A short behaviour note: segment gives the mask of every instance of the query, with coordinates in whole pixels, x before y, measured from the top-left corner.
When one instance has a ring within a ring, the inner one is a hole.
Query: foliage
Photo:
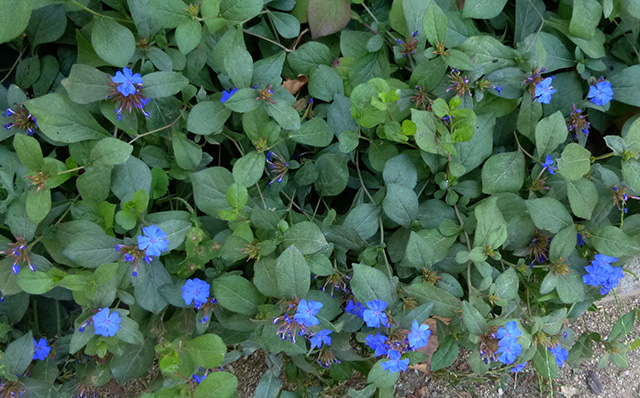
[[[273,365],[261,380],[255,396],[278,397],[283,369],[292,381],[306,374],[338,382],[360,372],[370,384],[351,397],[392,396],[398,373],[429,358],[419,349],[439,341],[430,361],[432,372],[448,367],[467,349],[471,370],[480,375],[492,370],[519,371],[530,362],[543,377],[556,377],[564,362],[574,367],[593,355],[593,343],[602,342],[607,350],[600,363],[627,367],[626,352],[640,344],[627,341],[635,326],[635,310],[619,318],[606,339],[590,331],[575,337],[564,321],[579,317],[620,282],[623,260],[640,252],[640,218],[636,201],[640,192],[640,79],[638,31],[640,12],[635,3],[612,0],[559,1],[413,0],[0,0],[0,52],[3,65],[0,106],[5,109],[0,136],[0,216],[3,220],[0,268],[0,373],[2,396],[13,393],[36,397],[87,396],[114,378],[120,383],[143,376],[157,364],[148,397],[234,397],[238,380],[221,367],[256,349],[264,349]],[[290,398],[320,391],[301,382]]]

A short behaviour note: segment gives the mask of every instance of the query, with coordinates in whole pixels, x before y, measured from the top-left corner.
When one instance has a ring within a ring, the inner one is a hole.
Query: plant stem
[[[145,136],[153,134],[171,127],[177,123],[180,119],[182,117],[182,113],[186,108],[187,107],[183,107],[181,114],[172,122],[169,124],[160,128],[144,133],[137,136],[128,142],[129,144],[133,144],[136,140]]]
[[[592,160],[595,161],[605,159],[614,156],[614,153],[612,152],[596,157],[593,157]]]
[[[103,18],[111,19],[115,21],[132,24],[134,22],[131,20],[123,19],[101,14],[87,7],[75,0],[70,0],[72,1],[70,2],[79,7],[93,15],[100,17],[105,17]]]
[[[275,41],[265,37],[249,31],[243,28],[243,32],[250,35],[254,36],[269,42],[281,48],[286,52],[288,53],[294,51]]]

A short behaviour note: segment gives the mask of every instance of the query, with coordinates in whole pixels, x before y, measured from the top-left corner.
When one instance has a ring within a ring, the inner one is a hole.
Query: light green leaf
[[[238,275],[226,274],[216,279],[212,282],[213,294],[216,298],[222,307],[226,308],[230,311],[252,316],[257,313],[259,305],[263,304],[264,298],[252,283]]]
[[[313,39],[329,35],[341,30],[349,23],[350,17],[350,4],[349,0],[309,0],[308,9],[308,19],[309,25]]]
[[[282,243],[284,247],[288,247],[291,245],[295,245],[300,250],[303,255],[307,255],[315,253],[326,247],[327,241],[317,225],[308,221],[305,221],[295,224],[284,232]]]
[[[233,167],[233,175],[236,182],[246,187],[249,187],[257,183],[263,175],[266,159],[264,155],[255,151],[252,151],[236,161]]]
[[[575,181],[567,180],[567,192],[571,208],[575,216],[585,219],[591,219],[591,215],[598,201],[598,192],[594,183],[587,179],[583,178]]]
[[[498,16],[506,4],[508,0],[468,0],[464,3],[463,16],[464,18],[485,19],[490,19]]]
[[[175,34],[176,42],[181,53],[186,55],[196,48],[200,42],[202,33],[202,25],[198,20],[186,19],[178,25]]]
[[[13,39],[23,32],[26,29],[30,19],[32,8],[32,1],[0,0],[0,9],[5,10],[0,15],[0,43],[3,43]],[[23,372],[17,372],[21,374]]]
[[[570,33],[575,36],[589,41],[593,36],[601,19],[603,10],[599,0],[574,0],[573,5],[573,10],[569,28]]]
[[[469,302],[463,300],[462,305],[462,312],[463,322],[468,331],[473,334],[477,336],[483,335],[487,330],[487,324],[484,318],[476,308],[472,306]]]
[[[220,131],[231,114],[231,110],[218,101],[203,101],[194,106],[189,114],[187,122],[187,130],[196,134],[208,135]],[[255,103],[255,94],[254,93],[253,98]]]
[[[143,76],[143,94],[149,98],[159,98],[171,96],[178,93],[189,83],[188,79],[180,73],[172,72],[154,72]]]
[[[388,305],[393,305],[393,294],[391,288],[390,282],[383,272],[375,268],[360,264],[353,263],[353,276],[350,284],[354,295],[358,301],[365,303],[369,301],[380,300],[385,301]]]
[[[533,221],[537,228],[543,230],[548,230],[554,233],[558,233],[561,229],[572,226],[574,225],[572,218],[566,208],[561,202],[554,198],[548,197],[543,198],[526,200],[525,203]]]
[[[560,111],[558,111],[548,117],[544,118],[537,123],[535,130],[535,141],[538,154],[540,158],[545,158],[545,156],[550,154],[561,144],[565,141],[568,135],[568,131],[565,120]]]
[[[324,119],[319,117],[316,117],[304,123],[299,130],[290,132],[290,136],[293,140],[302,144],[318,147],[327,147],[333,140],[334,136],[334,132]]]
[[[562,152],[562,156],[558,161],[558,168],[563,177],[569,180],[577,180],[581,179],[583,175],[587,174],[590,170],[591,164],[590,158],[591,154],[588,150],[576,143],[569,143]]]
[[[93,166],[112,166],[124,163],[128,160],[133,150],[133,146],[123,141],[113,138],[103,138],[102,140],[98,141],[91,151],[89,157],[90,161]]]
[[[103,100],[113,91],[113,86],[109,85],[109,80],[107,74],[97,69],[87,65],[79,64],[73,64],[69,77],[62,80],[62,84],[65,88],[71,100],[80,104],[86,104]]]
[[[215,334],[209,333],[194,338],[190,340],[186,340],[184,347],[191,357],[195,366],[214,369],[220,365],[227,350],[226,346],[221,338]]]
[[[389,218],[397,223],[406,227],[414,220],[417,218],[419,209],[418,198],[416,194],[413,190],[402,185],[394,184],[387,184],[387,193],[383,201],[383,211]]]

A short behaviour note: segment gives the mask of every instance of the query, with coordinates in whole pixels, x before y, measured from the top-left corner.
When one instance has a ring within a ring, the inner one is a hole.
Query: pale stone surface
[[[640,278],[640,255],[626,259],[621,259],[624,263],[623,268],[633,273],[624,272],[624,278],[619,283],[615,290],[618,297],[640,294],[640,281],[632,274],[634,274]],[[600,301],[601,304],[609,301],[614,300],[614,294],[609,294]]]

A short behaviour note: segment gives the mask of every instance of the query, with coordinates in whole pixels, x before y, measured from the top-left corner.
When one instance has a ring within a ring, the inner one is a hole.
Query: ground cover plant
[[[607,0],[198,0],[0,0],[0,106],[3,110],[0,137],[0,253],[0,396],[88,397],[108,382],[150,377],[147,397],[233,397],[237,388],[237,377],[221,369],[248,350],[263,349],[271,366],[261,379],[255,397],[313,397],[359,373],[368,383],[364,389],[346,391],[350,397],[392,397],[398,374],[419,363],[435,372],[449,366],[465,351],[471,368],[478,375],[534,368],[543,380],[557,377],[559,366],[580,366],[598,342],[607,349],[599,364],[627,367],[626,353],[640,344],[627,338],[635,326],[635,309],[613,321],[608,337],[587,331],[577,337],[565,322],[596,308],[593,303],[614,290],[621,278],[636,278],[621,267],[627,258],[640,252],[640,124],[639,7],[635,1]],[[295,391],[282,391],[282,375],[298,383]]]

